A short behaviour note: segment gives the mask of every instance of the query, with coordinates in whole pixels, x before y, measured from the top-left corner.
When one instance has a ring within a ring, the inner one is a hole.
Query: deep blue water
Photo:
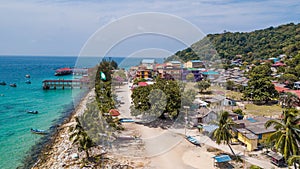
[[[46,79],[55,79],[62,78],[54,76],[54,73],[56,69],[64,67],[91,67],[97,64],[102,59],[96,58],[89,58],[65,57],[52,57],[22,56],[0,56],[0,81],[4,81],[8,84],[5,86],[0,86],[0,169],[8,169],[15,168],[21,165],[26,154],[30,153],[31,147],[39,143],[42,136],[30,133],[30,128],[34,128],[47,130],[60,119],[73,104],[72,103],[75,98],[81,96],[80,94],[84,90],[76,89],[67,89],[63,90],[59,89],[55,90],[42,90],[42,81]],[[118,58],[114,57],[110,59],[117,61],[120,67],[127,69],[131,66],[138,65],[142,59],[132,58]],[[31,78],[30,77],[31,84],[26,84],[25,74],[30,74]],[[40,114],[30,114],[26,113],[26,110],[38,110]],[[16,83],[18,87],[14,88],[9,86],[10,83]],[[164,59],[158,59],[157,62],[161,63]],[[63,78],[72,78],[72,76],[64,76]]]

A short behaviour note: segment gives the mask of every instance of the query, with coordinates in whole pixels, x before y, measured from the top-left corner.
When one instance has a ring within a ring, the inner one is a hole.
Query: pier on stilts
[[[53,89],[62,88],[60,89],[71,88],[80,88],[87,87],[89,86],[89,82],[88,80],[83,78],[84,79],[69,80],[65,80],[61,79],[57,80],[45,80],[41,83],[43,83],[43,88],[44,90]]]

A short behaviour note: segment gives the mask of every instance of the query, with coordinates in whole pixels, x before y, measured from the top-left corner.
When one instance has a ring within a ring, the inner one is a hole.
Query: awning
[[[148,83],[146,82],[138,82],[138,86],[148,86]]]
[[[231,161],[231,159],[229,155],[221,155],[220,156],[216,156],[212,157],[217,161],[215,162],[219,163]]]
[[[111,109],[109,112],[111,116],[119,116],[120,115],[119,111],[115,109]]]

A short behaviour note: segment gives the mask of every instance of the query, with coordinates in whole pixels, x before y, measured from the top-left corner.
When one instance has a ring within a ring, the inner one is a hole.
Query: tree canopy
[[[296,56],[300,48],[300,24],[289,23],[285,25],[281,25],[277,27],[270,27],[265,29],[242,33],[240,32],[226,32],[218,34],[210,34],[202,39],[195,43],[190,47],[181,51],[176,52],[176,54],[166,59],[166,61],[172,60],[176,59],[185,61],[198,59],[205,60],[209,60],[218,58],[230,60],[240,58],[244,61],[251,62],[256,59],[266,59],[270,57],[277,57],[281,54],[285,54],[288,56]]]
[[[260,66],[255,66],[249,73],[249,78],[248,85],[244,91],[243,90],[244,98],[245,98],[253,100],[259,102],[263,101],[267,102],[274,98],[278,97],[278,93],[275,89],[275,87],[271,80],[271,70],[269,65],[258,65]]]

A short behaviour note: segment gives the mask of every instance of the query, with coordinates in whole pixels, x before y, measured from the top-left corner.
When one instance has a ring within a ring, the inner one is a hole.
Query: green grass
[[[225,93],[225,96],[234,100],[241,100],[241,99],[243,95],[241,92],[231,91],[232,90],[227,90],[219,86],[212,86],[207,90],[211,90],[212,92],[215,91],[221,91]]]
[[[282,110],[281,106],[277,105],[260,105],[250,104],[246,104],[246,110],[242,110],[247,114],[257,115],[264,116],[262,115],[266,116],[270,116],[279,115],[281,114],[283,109]]]

